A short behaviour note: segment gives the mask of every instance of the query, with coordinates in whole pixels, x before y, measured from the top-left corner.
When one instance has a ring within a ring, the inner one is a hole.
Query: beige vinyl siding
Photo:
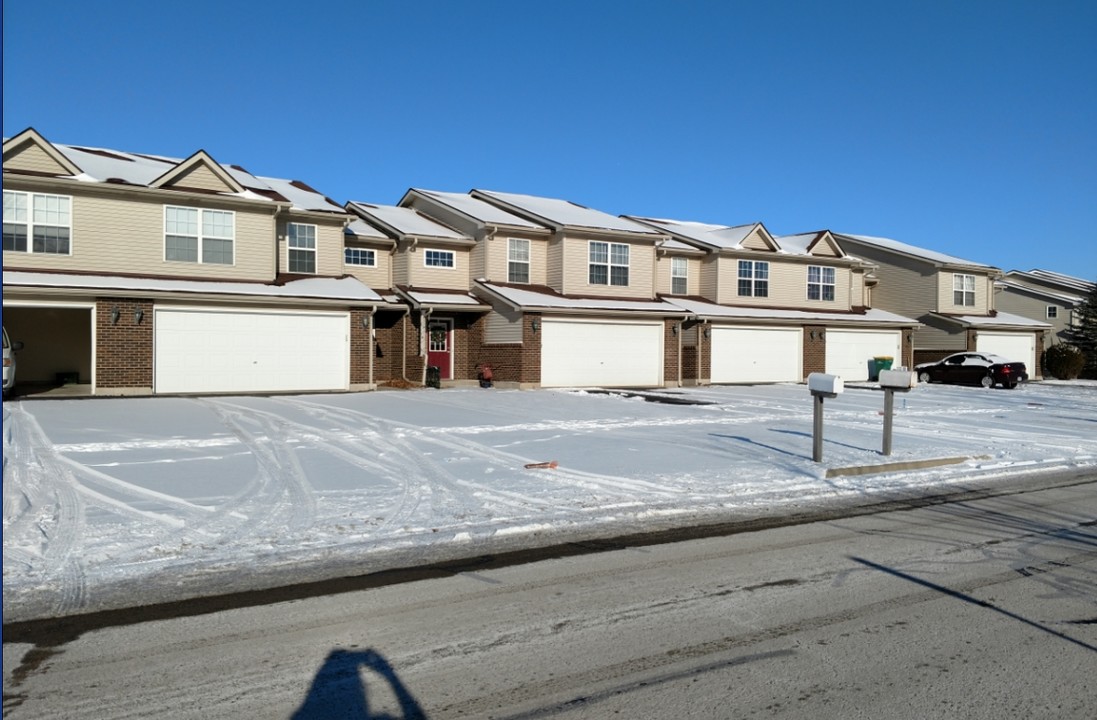
[[[756,229],[741,242],[740,246],[745,249],[768,251],[772,250],[772,246],[760,229]]]
[[[879,282],[872,291],[872,303],[873,307],[916,319],[928,312],[936,311],[935,303],[937,295],[937,269],[930,264],[910,258],[883,253],[862,245],[852,245],[848,250],[853,254],[880,266],[876,271]]]
[[[495,240],[488,241],[478,238],[476,244],[469,249],[469,268],[468,273],[470,278],[490,278],[491,276],[488,270],[489,257],[493,249],[490,244]]]
[[[941,271],[938,275],[938,311],[947,314],[982,315],[988,314],[989,308],[989,300],[992,284],[987,275],[976,272],[969,272]],[[953,284],[955,275],[973,275],[975,280],[975,306],[959,305],[954,304]]]
[[[485,328],[484,343],[489,344],[521,344],[523,337],[522,312],[507,308],[495,308],[485,317]]]
[[[393,256],[388,248],[374,247],[367,244],[346,242],[346,246],[371,250],[374,252],[375,266],[351,265],[343,264],[341,272],[352,275],[374,290],[390,289],[393,285],[392,272]]]
[[[233,190],[204,163],[199,163],[195,167],[170,181],[166,186],[176,188],[188,188],[220,192],[231,191]]]
[[[859,271],[849,271],[850,303],[850,307],[867,307],[869,304],[865,289],[864,273]]]
[[[441,244],[433,244],[421,240],[418,245],[406,253],[408,265],[408,284],[421,288],[455,290],[467,291],[470,286],[469,266],[470,248],[448,246]],[[454,268],[425,267],[424,262],[426,250],[435,250],[452,252],[454,256]]]
[[[817,243],[811,250],[811,255],[818,257],[840,257],[840,253],[838,253],[833,245],[829,240],[825,238]]]
[[[1048,323],[1052,326],[1052,342],[1066,341],[1072,313],[1069,306],[1057,301],[1033,297],[1020,292],[1006,289],[996,295],[996,310]],[[1053,318],[1047,318],[1047,306],[1054,306],[1058,308],[1057,317]]]
[[[68,175],[68,171],[59,164],[40,146],[35,143],[27,143],[9,157],[3,159],[4,170],[17,170],[58,175]]]
[[[931,316],[927,316],[920,319],[924,326],[913,330],[913,347],[918,350],[946,350],[956,352],[965,351],[967,347],[967,334],[965,329],[953,323],[948,323],[941,319]]]
[[[629,285],[623,286],[589,284],[589,238],[572,237],[564,240],[564,261],[563,265],[564,283],[563,293],[584,296],[623,297],[633,298],[654,296],[655,249],[653,244],[613,239],[595,241],[629,245]]]
[[[661,294],[672,294],[672,259],[674,255],[656,256],[656,291]],[[700,277],[702,266],[702,258],[694,256],[686,256],[687,274],[687,290],[685,294],[693,296],[699,294],[701,283]]]
[[[807,264],[782,262],[764,257],[745,257],[721,256],[719,282],[721,291],[719,300],[720,304],[833,311],[848,311],[850,307],[850,269],[845,267],[835,267],[835,297],[834,301],[809,300],[807,296]],[[769,262],[769,279],[768,296],[764,297],[738,295],[738,260]],[[818,265],[822,267],[831,267],[826,265]]]
[[[700,277],[700,293],[702,297],[713,302],[720,302],[719,291],[719,273],[721,265],[719,256],[711,254],[706,256],[701,260]]]
[[[316,274],[323,276],[338,276],[345,273],[343,259],[344,236],[342,223],[335,225],[318,223],[315,219],[293,217],[279,223],[278,234],[279,272],[289,272],[288,224],[293,223],[315,226],[316,230]]]
[[[557,233],[552,236],[548,243],[546,276],[548,286],[560,293],[564,293],[564,258],[565,240],[561,234]],[[586,278],[586,268],[582,278]]]
[[[529,240],[530,250],[530,275],[529,284],[536,285],[547,285],[549,244],[543,236],[536,238],[529,238],[517,233],[497,234],[490,240],[487,250],[487,263],[486,272],[482,275],[492,281],[505,283],[509,281],[509,264],[508,251],[510,238]]]
[[[125,199],[98,195],[94,196],[73,196],[71,254],[66,256],[31,253],[4,253],[4,266],[10,268],[33,268],[47,270],[76,270],[114,274],[163,275],[183,277],[267,281],[274,278],[275,229],[272,212],[249,212],[235,209],[234,265],[165,261],[164,201]],[[171,205],[223,210],[229,208],[182,197]]]
[[[410,266],[412,259],[418,259],[422,262],[421,258],[413,258],[411,251],[407,246],[407,242],[400,242],[397,251],[391,258],[392,266],[391,275],[393,285],[407,285],[411,283],[410,274]]]

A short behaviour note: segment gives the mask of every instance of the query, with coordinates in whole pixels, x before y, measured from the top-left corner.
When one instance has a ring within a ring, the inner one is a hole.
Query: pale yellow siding
[[[358,279],[375,291],[391,289],[394,285],[392,274],[393,256],[387,248],[372,247],[366,244],[354,243],[347,243],[347,247],[357,247],[374,250],[375,266],[343,265],[342,273],[350,274]]]
[[[8,157],[3,158],[4,169],[19,170],[39,173],[68,175],[68,171],[58,163],[43,149],[35,143],[26,143],[20,147]]]
[[[585,238],[573,238],[565,238],[563,253],[564,294],[587,296],[620,297],[625,298],[654,297],[655,248],[653,244],[641,242],[631,242],[616,240],[598,242],[620,243],[629,245],[629,285],[623,286],[593,284],[589,283],[589,240]]]
[[[485,343],[489,344],[522,343],[522,313],[508,308],[497,307],[485,317]]]
[[[768,295],[764,297],[738,295],[738,258],[725,256],[720,259],[720,304],[842,312],[850,310],[850,270],[846,267],[835,267],[835,297],[833,301],[809,300],[807,294],[807,264],[782,262],[769,260],[769,276]]]
[[[548,253],[549,243],[544,237],[534,238],[528,238],[516,233],[495,235],[486,244],[486,270],[482,275],[494,282],[509,282],[509,261],[508,250],[510,238],[529,240],[530,254],[529,283],[537,285],[547,285]]]
[[[937,298],[938,312],[949,314],[978,315],[987,315],[989,308],[989,299],[991,292],[992,284],[987,275],[975,272],[952,272],[942,271],[937,275],[938,285],[938,293]],[[974,306],[968,305],[957,305],[954,301],[954,279],[955,275],[973,275],[975,280],[975,291]]]
[[[469,268],[470,248],[437,245],[421,242],[407,253],[409,284],[418,288],[438,289],[467,291],[470,285]],[[425,267],[424,261],[426,250],[437,250],[454,252],[454,268]]]
[[[720,272],[721,264],[719,256],[712,254],[705,256],[701,261],[699,284],[700,294],[704,298],[713,302],[720,302]]]
[[[199,163],[195,167],[169,182],[166,187],[191,188],[219,192],[232,191],[232,189],[205,164]]]
[[[165,203],[159,200],[96,195],[72,197],[72,216],[71,255],[64,256],[34,253],[4,252],[4,268],[33,268],[47,270],[74,270],[116,274],[159,275],[220,279],[270,281],[274,276],[275,230],[272,212],[235,211],[234,263],[230,265],[165,261],[164,211]],[[228,209],[210,203],[196,204],[189,198],[181,198],[174,206]]]
[[[278,223],[278,256],[280,272],[289,272],[288,224],[294,223],[316,227],[316,274],[323,276],[338,276],[344,273],[343,253],[344,241],[343,224],[334,225],[329,223],[322,224],[307,218],[292,218]]]
[[[410,264],[407,243],[400,243],[400,246],[392,257],[392,281],[394,286],[399,285],[406,285],[410,283],[410,274],[409,270]]]
[[[840,255],[835,249],[833,245],[826,239],[823,239],[816,244],[811,251],[811,255],[819,257],[839,257]]]
[[[740,244],[744,249],[759,250],[765,251],[773,249],[767,240],[765,236],[760,229],[756,229],[747,236]]]
[[[864,282],[864,272],[859,272],[849,271],[850,303],[851,307],[869,307],[868,299]]]
[[[564,251],[566,243],[562,235],[557,233],[553,235],[548,244],[546,277],[548,286],[560,293],[564,293]]]
[[[656,291],[661,294],[672,294],[672,259],[674,255],[657,256],[656,273]],[[702,258],[694,256],[686,256],[687,274],[687,290],[685,295],[696,295],[700,294],[702,263]]]

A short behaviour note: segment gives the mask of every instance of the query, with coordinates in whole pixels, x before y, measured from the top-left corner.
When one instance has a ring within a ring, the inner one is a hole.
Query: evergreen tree
[[[1076,330],[1072,335],[1072,343],[1086,355],[1087,360],[1083,376],[1088,378],[1097,379],[1097,284],[1088,294],[1084,304],[1076,310]]]

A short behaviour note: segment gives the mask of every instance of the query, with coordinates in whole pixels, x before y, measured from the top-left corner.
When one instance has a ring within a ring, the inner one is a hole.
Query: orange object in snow
[[[558,462],[554,460],[553,461],[527,464],[524,467],[527,469],[554,469],[558,467]]]

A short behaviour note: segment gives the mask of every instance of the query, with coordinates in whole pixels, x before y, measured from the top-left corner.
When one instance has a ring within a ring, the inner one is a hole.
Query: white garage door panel
[[[711,334],[711,382],[716,383],[780,382],[798,382],[802,380],[802,331],[798,328],[747,328],[713,327]]]
[[[979,331],[976,341],[976,350],[983,352],[997,354],[1011,361],[1019,361],[1025,363],[1027,372],[1030,376],[1034,375],[1036,366],[1035,349],[1035,333],[998,333]]]
[[[825,336],[826,348],[826,356],[825,360],[827,373],[841,376],[847,382],[869,380],[869,365],[876,356],[888,356],[893,358],[893,366],[898,367],[901,363],[901,340],[899,331],[869,331],[828,329]]]
[[[541,386],[546,387],[652,387],[662,386],[663,352],[663,323],[634,323],[580,322],[557,320],[544,320],[541,325]]]
[[[156,308],[154,324],[155,350],[155,391],[159,393],[182,392],[248,392],[347,389],[349,380],[348,313],[288,313],[248,311],[217,311]]]

